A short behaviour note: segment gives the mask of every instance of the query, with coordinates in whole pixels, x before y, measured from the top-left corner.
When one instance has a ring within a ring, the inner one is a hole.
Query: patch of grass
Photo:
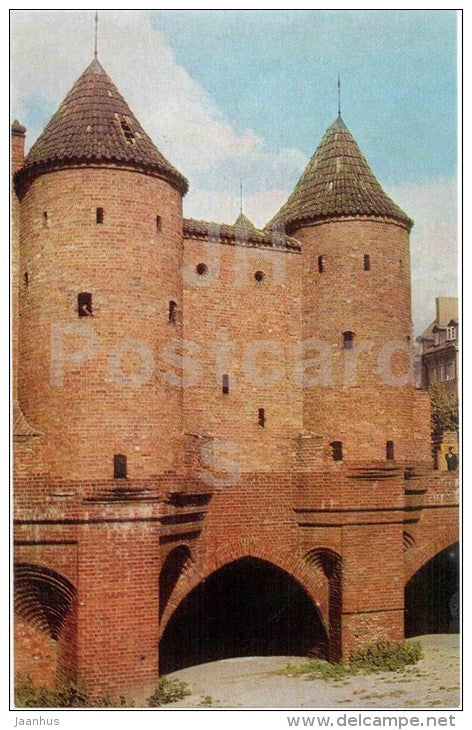
[[[366,673],[374,673],[388,671],[397,671],[404,666],[409,665],[416,664],[423,655],[421,643],[417,641],[390,642],[385,640],[381,640],[366,647],[353,652],[351,656],[350,667]]]
[[[203,697],[198,706],[201,707],[211,707],[214,705],[214,701],[212,696],[208,695],[207,695]]]
[[[169,679],[166,677],[159,678],[159,680],[155,690],[152,695],[146,701],[148,707],[158,707],[162,705],[175,702],[191,694],[191,692],[187,684],[181,681]]]
[[[390,642],[382,640],[351,653],[351,664],[331,663],[321,659],[313,659],[298,665],[289,664],[283,668],[274,672],[274,674],[295,677],[303,677],[308,680],[319,679],[328,679],[338,682],[347,677],[361,673],[366,674],[385,672],[410,672],[405,667],[416,663],[423,655],[421,644],[417,641]],[[419,672],[416,676],[423,676]]]
[[[285,667],[274,672],[274,674],[295,677],[303,676],[307,679],[328,679],[339,680],[352,673],[348,666],[341,664],[330,663],[324,660],[318,659],[313,659],[302,664],[296,665],[289,664]]]
[[[119,707],[130,707],[134,705],[128,702],[122,694],[116,702],[109,696],[94,698],[90,697],[85,687],[71,683],[52,689],[41,685],[37,686],[29,675],[18,675],[15,679],[15,707],[53,707],[76,708],[92,707],[96,708]]]

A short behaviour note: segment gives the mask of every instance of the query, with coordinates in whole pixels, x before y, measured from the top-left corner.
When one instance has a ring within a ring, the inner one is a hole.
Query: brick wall
[[[302,228],[294,235],[302,241],[303,272],[303,340],[315,338],[323,343],[328,366],[322,371],[312,368],[310,375],[321,377],[322,387],[305,387],[304,404],[304,428],[325,436],[328,442],[338,440],[343,442],[346,459],[385,459],[386,440],[394,441],[396,459],[430,459],[426,444],[414,441],[413,410],[414,387],[412,383],[400,384],[409,367],[411,328],[410,275],[408,232],[393,221],[345,219],[325,222]],[[342,332],[354,332],[353,350],[344,350]],[[364,255],[370,256],[370,270],[364,270]],[[318,256],[323,256],[323,273],[318,272]],[[355,356],[358,360],[354,377],[353,370]],[[320,360],[319,353],[313,352],[312,357]]]
[[[21,318],[19,352],[20,383],[19,402],[27,419],[48,436],[35,470],[72,479],[113,477],[113,455],[127,455],[129,476],[143,477],[175,467],[181,457],[180,439],[182,428],[181,390],[165,381],[162,372],[176,369],[163,361],[165,349],[172,340],[181,338],[181,317],[169,324],[168,308],[170,299],[182,308],[182,282],[180,271],[182,252],[181,196],[163,180],[126,170],[78,168],[48,173],[34,180],[21,203],[21,274],[28,272],[28,284],[23,283],[20,290]],[[90,292],[93,296],[93,317],[78,317],[77,293]],[[104,208],[104,224],[96,224],[96,207]],[[82,362],[72,362],[74,352],[85,352]],[[57,332],[56,346],[51,343],[52,328]],[[156,215],[162,215],[161,230],[157,230]],[[60,347],[65,355],[62,371]]]
[[[184,243],[185,280],[184,297],[184,339],[189,342],[189,359],[196,368],[184,390],[184,416],[185,430],[193,433],[210,435],[218,439],[219,459],[233,460],[235,469],[268,471],[285,468],[295,447],[291,440],[301,429],[302,398],[300,385],[294,375],[301,330],[301,256],[297,253],[186,239]],[[229,394],[222,393],[222,374],[229,375]],[[200,277],[195,270],[199,262],[208,265],[208,272]],[[258,420],[260,407],[264,409],[265,426],[261,427]],[[265,277],[259,282],[253,277],[256,271],[262,271]]]

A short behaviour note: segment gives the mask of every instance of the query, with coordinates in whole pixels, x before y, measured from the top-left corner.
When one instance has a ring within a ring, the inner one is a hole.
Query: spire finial
[[[341,116],[341,86],[340,75],[338,71],[338,80],[337,84],[338,88],[338,116]]]
[[[95,59],[97,59],[98,53],[98,11],[96,11],[95,16],[95,38],[94,55]]]
[[[243,210],[243,181],[241,177],[240,182],[240,214],[242,214]]]

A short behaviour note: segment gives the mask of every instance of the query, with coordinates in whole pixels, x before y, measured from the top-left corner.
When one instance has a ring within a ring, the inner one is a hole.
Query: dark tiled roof
[[[11,127],[11,131],[14,136],[19,136],[23,137],[24,136],[26,132],[26,128],[16,119],[12,123]]]
[[[29,180],[52,168],[84,163],[108,163],[135,167],[163,177],[184,194],[188,188],[188,182],[162,155],[140,125],[116,87],[96,58],[80,76],[27,155],[24,165],[17,174],[19,182]]]
[[[220,224],[192,219],[184,219],[183,226],[184,238],[197,238],[206,239],[218,235],[221,241],[225,243],[231,243],[252,246],[261,246],[269,248],[277,248],[296,251],[301,251],[301,246],[300,242],[293,238],[268,231],[257,230],[252,226]]]
[[[291,195],[281,209],[267,226],[284,223],[288,233],[292,233],[299,227],[315,221],[339,217],[377,217],[394,219],[409,229],[414,223],[385,193],[373,174],[359,147],[339,115],[334,123],[329,127]]]
[[[247,218],[242,211],[241,211],[236,220],[234,225],[237,226],[242,226],[248,229],[255,230],[257,230],[256,229],[253,223]]]

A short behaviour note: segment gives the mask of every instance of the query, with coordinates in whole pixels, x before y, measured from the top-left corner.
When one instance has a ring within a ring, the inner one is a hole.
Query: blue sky
[[[434,318],[434,296],[455,296],[457,288],[456,143],[456,15],[454,11],[335,11],[331,10],[255,11],[99,11],[99,59],[159,148],[189,179],[190,190],[183,203],[186,216],[233,223],[239,211],[239,181],[244,180],[244,210],[261,227],[275,214],[293,188],[337,110],[337,73],[341,74],[343,116],[385,190],[415,221],[411,239],[414,322],[417,333]],[[18,117],[28,129],[27,144],[31,144],[93,56],[93,11],[13,11],[11,17],[12,118]]]
[[[177,60],[206,88],[211,90],[212,97],[240,131],[250,126],[273,146],[293,146],[311,155],[319,140],[319,135],[335,116],[337,107],[337,72],[341,74],[343,114],[351,130],[358,138],[367,157],[374,159],[377,176],[391,184],[428,181],[442,175],[454,175],[456,164],[456,15],[454,11],[211,11],[153,12],[152,23],[168,35]]]

